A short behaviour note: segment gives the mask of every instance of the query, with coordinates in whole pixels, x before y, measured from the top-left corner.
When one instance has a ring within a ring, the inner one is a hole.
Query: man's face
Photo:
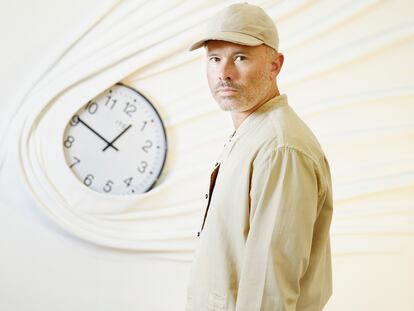
[[[207,76],[210,89],[213,96],[221,108],[226,111],[233,111],[242,112],[253,108],[269,95],[275,82],[275,74],[272,70],[272,62],[270,54],[265,45],[255,46],[246,46],[223,41],[212,40],[207,42],[206,46],[207,50]]]

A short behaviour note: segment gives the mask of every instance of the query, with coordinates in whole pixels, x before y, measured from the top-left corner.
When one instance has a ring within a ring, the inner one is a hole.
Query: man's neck
[[[232,119],[235,130],[239,129],[238,128],[247,117],[256,110],[271,99],[275,97],[280,95],[278,89],[275,89],[267,96],[263,99],[256,105],[252,108],[248,110],[240,112],[236,111],[232,111],[231,114]]]

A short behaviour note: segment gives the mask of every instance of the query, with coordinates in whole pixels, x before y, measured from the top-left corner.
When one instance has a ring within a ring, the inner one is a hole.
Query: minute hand
[[[104,151],[110,146],[114,147],[111,145],[124,134],[132,125],[131,123],[127,128],[126,128],[116,137],[109,143],[110,142],[106,142],[109,144],[101,151]]]
[[[86,123],[78,117],[79,122],[81,123],[89,129],[104,141],[109,145],[106,148],[110,146],[116,150],[117,151],[119,150],[110,143],[103,137],[97,132]]]

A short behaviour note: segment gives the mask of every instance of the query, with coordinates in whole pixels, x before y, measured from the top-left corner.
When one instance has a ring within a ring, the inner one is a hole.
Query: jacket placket
[[[205,196],[208,196],[208,200],[204,216],[202,225],[200,230],[197,234],[198,238],[199,237],[204,227],[208,212],[215,184],[219,170],[220,166],[221,165],[217,162],[215,166],[215,168],[211,174],[210,178],[209,193]]]

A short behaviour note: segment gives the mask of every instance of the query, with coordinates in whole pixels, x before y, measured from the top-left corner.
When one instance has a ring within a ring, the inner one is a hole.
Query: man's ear
[[[284,60],[284,55],[281,53],[277,52],[273,54],[272,60],[271,79],[273,80],[276,78],[280,71],[282,67]]]

